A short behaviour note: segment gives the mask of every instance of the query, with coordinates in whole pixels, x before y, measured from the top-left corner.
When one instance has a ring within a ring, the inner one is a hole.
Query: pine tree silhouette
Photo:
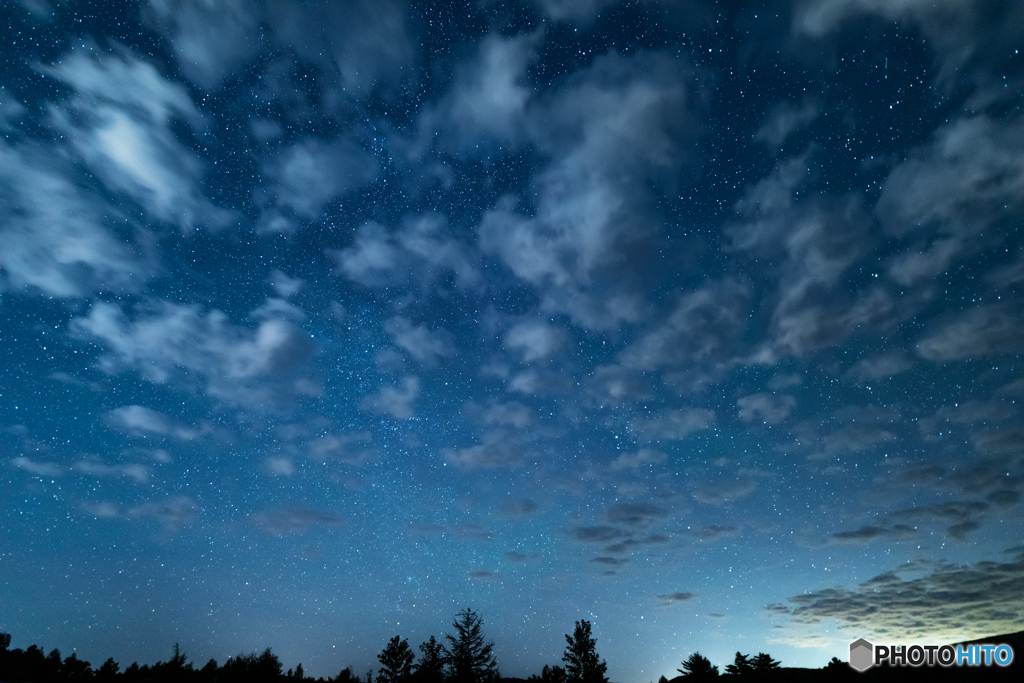
[[[682,669],[678,669],[679,673],[686,677],[693,679],[703,679],[719,676],[719,671],[717,665],[712,665],[708,659],[699,654],[699,652],[694,652],[689,658],[682,663]]]
[[[596,648],[596,640],[591,637],[591,625],[588,620],[577,621],[572,637],[565,635],[567,646],[562,658],[566,665],[567,680],[571,683],[609,683],[606,676],[607,664],[599,658]]]
[[[492,654],[493,642],[485,641],[482,631],[483,620],[473,611],[467,608],[458,613],[453,623],[457,635],[445,634],[448,645],[443,647],[448,670],[448,677],[455,683],[490,683],[498,678],[497,664]]]
[[[405,683],[411,676],[412,666],[415,656],[410,648],[406,639],[402,639],[396,634],[377,657],[382,666],[378,671],[377,679],[378,683]]]

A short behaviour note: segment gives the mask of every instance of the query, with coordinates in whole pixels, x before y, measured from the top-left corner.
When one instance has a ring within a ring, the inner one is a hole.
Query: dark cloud
[[[635,504],[619,503],[609,507],[606,514],[608,521],[613,524],[623,524],[636,528],[643,528],[655,522],[668,516],[668,510],[657,506],[648,504]]]
[[[817,623],[824,619],[836,619],[844,626],[855,629],[862,635],[877,634],[889,639],[910,642],[947,637],[968,638],[1013,631],[1024,606],[1024,601],[1017,587],[1024,576],[1024,562],[1018,557],[1014,561],[1003,563],[987,561],[969,565],[938,564],[930,566],[924,576],[903,579],[901,569],[878,576],[853,589],[830,588],[788,598],[792,606],[791,619],[798,623]]]
[[[691,601],[697,595],[689,592],[674,592],[672,593],[659,595],[658,598],[668,604]]]
[[[253,522],[267,533],[277,536],[291,535],[308,533],[314,526],[336,527],[342,523],[342,519],[337,515],[321,510],[298,508],[279,508],[257,512],[253,516]]]
[[[534,501],[526,499],[521,499],[501,506],[499,510],[502,514],[512,516],[520,516],[529,514],[537,510],[538,506]]]
[[[994,304],[969,309],[938,324],[933,324],[930,330],[918,343],[917,352],[925,359],[937,362],[958,360],[1001,353],[1018,353],[1024,346],[1024,323],[1014,310],[1002,305]]]
[[[609,526],[594,526],[592,527],[577,527],[572,530],[572,535],[576,540],[587,543],[602,543],[621,538],[628,535],[624,530]]]
[[[695,291],[682,295],[672,314],[624,351],[622,358],[624,365],[644,370],[671,369],[690,366],[709,357],[725,357],[745,327],[748,313],[748,288],[735,279],[707,283]]]
[[[629,559],[600,556],[601,557],[596,557],[590,560],[591,563],[596,563],[615,566],[623,565],[629,562]]]
[[[538,560],[540,556],[536,553],[521,553],[517,551],[510,551],[505,553],[505,557],[512,562],[525,562]]]

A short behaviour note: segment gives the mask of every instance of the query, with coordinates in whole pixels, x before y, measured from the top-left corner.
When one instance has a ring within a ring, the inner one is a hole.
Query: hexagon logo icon
[[[866,640],[861,638],[850,644],[850,650],[849,663],[852,668],[860,672],[864,671],[873,665],[873,644]]]

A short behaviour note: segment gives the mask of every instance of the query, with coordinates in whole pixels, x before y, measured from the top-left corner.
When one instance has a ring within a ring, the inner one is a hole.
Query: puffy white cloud
[[[444,99],[438,106],[423,113],[420,118],[422,140],[414,146],[414,154],[421,153],[426,139],[431,141],[439,136],[442,148],[471,156],[491,149],[489,142],[519,144],[525,136],[527,105],[535,90],[528,82],[527,67],[534,58],[538,35],[523,35],[507,38],[492,33],[484,37],[474,57],[463,62],[458,69]]]
[[[261,219],[264,230],[274,231],[290,224],[280,216],[280,211],[289,211],[301,218],[315,220],[321,217],[324,204],[375,179],[379,172],[379,165],[374,157],[346,137],[328,143],[313,139],[306,139],[282,151],[280,156],[266,166],[266,173],[270,180],[269,186],[261,194],[258,201],[269,208],[270,213]]]
[[[613,470],[636,470],[645,467],[663,464],[667,459],[667,455],[663,452],[652,449],[643,448],[634,453],[625,453],[619,456],[611,463],[610,468]]]
[[[515,210],[515,199],[506,198],[484,216],[479,226],[480,248],[499,257],[517,277],[533,286],[542,295],[544,308],[567,313],[576,323],[591,329],[611,329],[626,321],[638,321],[645,307],[630,274],[620,271],[626,252],[642,254],[658,231],[649,206],[657,188],[673,184],[689,159],[684,142],[688,138],[687,97],[672,59],[650,55],[630,58],[607,54],[576,75],[559,93],[528,111],[531,141],[552,159],[534,178],[536,210],[529,215]]]
[[[377,393],[364,397],[360,405],[365,410],[379,414],[388,414],[398,419],[411,419],[415,414],[413,404],[419,394],[420,386],[418,377],[412,376],[403,377],[399,386],[382,386]]]
[[[182,72],[192,81],[208,89],[216,88],[223,78],[254,57],[260,46],[259,27],[263,17],[258,4],[244,0],[221,0],[215,3],[204,0],[155,0],[143,6],[143,15],[147,22],[169,37]]]
[[[476,288],[481,281],[478,265],[479,257],[468,247],[444,234],[445,222],[442,217],[432,214],[408,217],[394,233],[371,221],[357,229],[354,246],[343,249],[326,251],[337,262],[337,273],[368,287],[392,287],[413,284],[425,287],[435,283],[450,273],[454,278],[456,286],[462,288]]]
[[[314,353],[314,346],[308,335],[287,321],[278,318],[265,320],[254,330],[231,324],[225,314],[217,310],[205,312],[198,306],[160,302],[130,321],[117,305],[106,303],[95,303],[87,316],[73,319],[69,327],[75,336],[101,342],[109,350],[99,359],[101,368],[112,373],[125,369],[133,370],[149,381],[162,384],[182,382],[187,386],[199,382],[209,395],[230,403],[258,409],[281,408],[283,400],[303,394],[317,393],[316,385],[309,379],[306,365]]]
[[[714,423],[715,416],[713,411],[701,408],[681,408],[677,409],[665,409],[648,418],[636,418],[629,422],[629,430],[644,439],[653,440],[675,440],[682,439],[690,434],[707,428]]]
[[[532,361],[550,357],[564,344],[566,337],[564,330],[558,327],[538,321],[527,321],[515,325],[508,330],[504,337],[504,346],[508,349],[515,349],[522,353],[522,360],[528,363]]]
[[[115,428],[135,436],[166,436],[185,441],[194,440],[200,436],[200,431],[177,423],[164,414],[154,410],[138,405],[132,405],[114,409],[106,414],[106,421]]]
[[[796,400],[790,395],[778,395],[766,393],[758,393],[752,395],[744,396],[737,399],[738,415],[741,421],[748,422],[760,420],[768,424],[772,424],[780,422],[788,417],[796,406]]]
[[[0,154],[5,160],[0,169],[0,287],[41,293],[62,298],[87,296],[96,291],[133,292],[160,271],[145,245],[150,239],[140,230],[137,235],[140,246],[117,234],[118,229],[130,228],[118,211],[104,204],[88,187],[71,165],[57,153],[32,143],[9,147],[0,142]]]
[[[415,325],[405,317],[395,316],[384,323],[384,331],[391,335],[397,345],[408,353],[414,360],[428,367],[435,366],[441,358],[454,356],[456,352],[452,335],[442,328],[431,330],[425,325]]]
[[[310,441],[308,445],[309,458],[323,462],[336,461],[355,466],[360,466],[377,459],[378,454],[372,443],[372,435],[368,432],[363,432],[325,434]]]
[[[230,212],[215,206],[204,196],[197,181],[205,171],[204,163],[178,141],[170,126],[175,116],[198,126],[202,118],[184,87],[164,78],[154,66],[126,52],[120,56],[73,52],[62,59],[56,66],[48,67],[46,73],[72,86],[78,94],[59,107],[50,108],[53,125],[67,136],[71,144],[87,165],[112,190],[132,198],[154,218],[173,224],[186,233],[201,225],[221,228],[231,217]]]

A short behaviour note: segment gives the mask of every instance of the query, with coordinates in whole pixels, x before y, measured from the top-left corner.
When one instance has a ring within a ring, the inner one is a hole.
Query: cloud
[[[516,324],[506,332],[504,339],[504,348],[509,349],[515,349],[521,353],[523,362],[529,362],[550,357],[566,342],[566,336],[563,329],[537,321],[532,321]]]
[[[0,290],[19,290],[63,298],[87,296],[97,291],[134,292],[161,271],[149,249],[150,236],[140,229],[135,235],[139,244],[134,244],[121,233],[133,231],[120,211],[104,203],[70,162],[58,150],[49,150],[31,142],[11,147],[0,142],[4,163],[0,165]]]
[[[837,587],[808,592],[788,599],[793,606],[789,617],[796,623],[816,624],[825,619],[835,619],[845,628],[854,629],[861,636],[879,635],[887,642],[946,642],[1011,632],[1019,626],[1020,615],[1024,610],[1024,600],[1018,588],[1024,577],[1024,563],[1019,556],[1010,562],[1002,563],[987,561],[969,565],[934,564],[922,576],[906,579],[899,575],[913,570],[903,568],[877,576],[853,589]]]
[[[609,507],[605,514],[611,524],[623,524],[635,528],[644,528],[660,520],[667,518],[668,514],[667,510],[651,504],[639,504],[617,503]]]
[[[505,553],[505,558],[512,562],[521,562],[534,561],[539,559],[540,555],[536,553],[523,554],[516,551],[510,551]]]
[[[757,487],[756,481],[750,476],[742,474],[735,480],[710,481],[699,483],[693,483],[690,488],[695,499],[706,504],[720,506],[732,503],[747,497],[755,491]]]
[[[834,533],[831,538],[840,542],[861,544],[880,539],[885,539],[898,541],[905,540],[911,540],[916,534],[916,529],[906,525],[896,525],[891,528],[875,525],[866,525],[853,530]]]
[[[94,458],[79,460],[71,466],[76,471],[99,478],[119,478],[124,477],[129,478],[140,484],[147,483],[151,475],[151,468],[145,465],[134,463],[111,465]]]
[[[155,435],[160,436],[167,436],[184,441],[194,440],[200,436],[199,430],[186,427],[175,422],[162,413],[139,405],[132,405],[118,408],[108,412],[105,417],[108,424],[133,436],[142,437]]]
[[[709,525],[696,528],[688,531],[688,534],[697,538],[702,541],[716,539],[722,536],[730,536],[735,535],[739,531],[738,527],[730,525]]]
[[[531,445],[532,437],[518,429],[494,428],[482,432],[480,444],[463,448],[445,448],[442,452],[445,461],[460,469],[469,470],[519,467],[536,460],[539,456]]]
[[[369,432],[364,431],[359,432],[323,435],[310,441],[308,447],[309,457],[314,460],[325,463],[329,461],[337,461],[353,466],[360,466],[377,459],[378,455],[372,444],[372,436]]]
[[[752,422],[760,420],[766,424],[774,424],[785,420],[791,413],[796,406],[796,400],[790,395],[777,395],[766,393],[759,393],[741,397],[737,401],[737,407],[740,409],[738,415],[742,422]]]
[[[266,166],[265,172],[270,182],[260,202],[272,213],[261,220],[266,229],[287,225],[287,221],[282,221],[276,212],[289,211],[302,219],[315,220],[322,218],[324,205],[329,201],[370,182],[379,175],[379,167],[376,159],[349,139],[342,138],[329,143],[313,139],[304,140],[282,151],[279,157]]]
[[[527,67],[535,57],[536,36],[524,35],[508,38],[492,33],[483,38],[475,55],[460,64],[445,97],[437,108],[428,110],[420,116],[421,137],[428,139],[440,138],[442,149],[470,155],[485,153],[493,148],[487,142],[519,144],[525,135],[527,105],[534,92],[528,78]]]
[[[629,562],[629,558],[619,558],[600,556],[601,557],[596,557],[590,560],[591,563],[596,563],[615,566],[623,565]]]
[[[268,4],[266,20],[278,45],[296,51],[301,58],[329,71],[327,82],[338,81],[345,96],[362,98],[383,87],[397,84],[413,64],[414,47],[408,26],[407,6],[393,0],[384,0],[368,3],[357,0],[313,0],[302,3],[278,2]]]
[[[361,408],[377,414],[387,414],[397,419],[411,419],[415,414],[413,404],[420,392],[420,383],[418,377],[408,376],[402,379],[399,386],[382,386],[377,393],[364,397],[360,404]]]
[[[178,141],[171,128],[172,120],[180,118],[197,126],[202,119],[185,88],[162,77],[154,66],[125,52],[120,56],[74,52],[64,56],[57,65],[44,69],[47,74],[72,86],[78,94],[61,108],[50,109],[53,125],[65,134],[73,147],[92,171],[112,190],[130,197],[156,219],[175,225],[186,234],[200,225],[220,227],[230,220],[232,213],[214,206],[202,193],[198,181],[205,172],[204,164]]]
[[[591,21],[603,10],[609,6],[615,4],[615,0],[534,0],[535,4],[548,16],[556,21],[567,22],[578,22],[585,23]]]
[[[146,22],[169,37],[180,67],[187,78],[207,89],[215,89],[224,78],[244,63],[254,58],[260,45],[259,32],[262,15],[259,6],[245,0],[228,0],[212,3],[201,0],[155,0],[143,6],[143,17]]]
[[[783,102],[773,107],[759,129],[754,133],[754,139],[765,144],[771,148],[779,148],[794,133],[813,121],[820,113],[819,107],[808,100],[799,105],[789,102]]]
[[[64,469],[58,464],[46,461],[33,460],[25,456],[18,456],[10,460],[11,465],[17,468],[22,469],[32,474],[42,477],[57,477],[64,473]]]
[[[649,440],[681,440],[690,434],[710,427],[714,422],[715,417],[713,411],[701,408],[681,408],[679,409],[665,409],[648,418],[633,419],[628,426],[630,431],[641,438]]]
[[[80,338],[101,341],[109,351],[99,359],[100,368],[113,374],[123,369],[135,370],[146,380],[159,384],[200,382],[208,394],[229,403],[263,410],[282,407],[285,400],[301,394],[318,393],[308,376],[307,364],[316,350],[308,335],[284,319],[266,319],[254,330],[232,325],[225,314],[217,310],[205,312],[198,306],[158,302],[136,315],[134,322],[127,319],[120,307],[114,304],[100,302],[93,305],[87,316],[75,318],[69,323],[72,334]]]
[[[614,471],[623,470],[636,470],[647,467],[663,464],[667,459],[667,455],[660,451],[644,448],[634,453],[625,453],[617,457],[610,465],[610,469]]]
[[[286,299],[298,293],[303,287],[305,283],[301,278],[292,278],[282,271],[278,269],[274,269],[269,278],[269,282],[276,293],[281,297]]]
[[[860,359],[848,372],[848,376],[864,381],[875,381],[892,377],[907,371],[913,367],[913,362],[904,351],[888,351]]]
[[[499,508],[499,512],[504,515],[513,516],[521,516],[530,514],[534,512],[538,509],[538,505],[534,501],[527,499],[521,499],[503,505]]]
[[[444,218],[433,214],[409,216],[396,231],[390,232],[382,225],[372,222],[364,223],[356,232],[354,245],[344,249],[326,251],[337,264],[336,273],[368,287],[394,287],[414,285],[425,289],[451,276],[457,288],[470,289],[480,286],[479,257],[470,248],[445,234],[446,226]]]
[[[664,604],[672,604],[682,602],[687,602],[696,597],[696,594],[688,592],[674,592],[672,593],[657,595],[658,599],[663,601]]]
[[[384,331],[393,337],[396,345],[403,349],[416,361],[428,367],[435,366],[441,358],[454,356],[456,352],[452,335],[442,328],[431,330],[425,325],[415,325],[405,317],[397,316],[387,320],[384,324]]]
[[[696,290],[681,296],[673,312],[652,330],[643,334],[622,353],[622,361],[625,366],[644,370],[670,369],[690,366],[707,358],[725,358],[745,328],[748,314],[748,288],[737,280],[728,279],[706,283]]]
[[[646,54],[626,58],[612,54],[603,56],[571,78],[564,87],[529,111],[531,141],[551,160],[534,178],[536,210],[528,214],[516,210],[516,198],[504,197],[484,216],[478,227],[480,249],[499,258],[515,276],[539,292],[544,310],[563,312],[587,329],[612,329],[624,321],[637,322],[645,305],[622,268],[628,253],[644,254],[657,228],[650,205],[656,187],[673,184],[690,157],[684,140],[688,137],[687,97],[671,58]]]
[[[253,516],[253,523],[268,533],[275,536],[296,535],[307,534],[314,526],[338,527],[342,522],[342,518],[337,515],[320,510],[301,508],[279,508],[257,512]]]
[[[150,520],[159,523],[167,533],[173,534],[194,523],[198,519],[199,507],[195,500],[185,495],[147,501],[135,507],[126,507],[107,501],[83,504],[88,513],[100,518],[118,518],[132,520]]]
[[[938,130],[932,142],[914,151],[906,161],[894,168],[885,182],[876,210],[889,234],[911,242],[909,247],[890,261],[889,270],[891,277],[904,286],[918,284],[946,271],[957,258],[964,258],[998,242],[1004,231],[1001,224],[1007,216],[1024,209],[1024,161],[1011,151],[1024,143],[1024,123],[1017,121],[1008,123],[998,122],[985,116],[959,118]]]
[[[274,457],[266,459],[265,464],[269,472],[277,476],[284,476],[289,477],[294,475],[295,471],[295,467],[294,463],[290,458],[280,457]]]
[[[1009,307],[998,304],[990,304],[969,309],[942,322],[931,325],[929,330],[916,346],[918,354],[928,360],[936,362],[961,360],[1000,353],[1019,353],[1024,346],[1024,323],[1016,312]]]
[[[593,526],[591,527],[575,527],[572,531],[572,535],[577,540],[586,543],[606,543],[629,535],[626,532],[618,528],[609,526]]]

